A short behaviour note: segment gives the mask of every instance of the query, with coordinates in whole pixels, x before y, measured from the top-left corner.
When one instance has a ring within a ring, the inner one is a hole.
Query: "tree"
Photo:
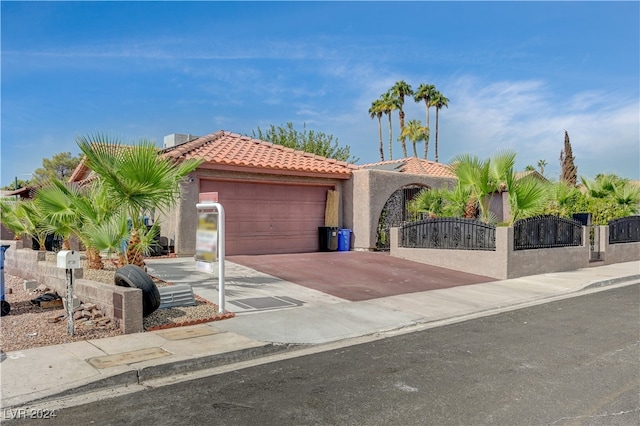
[[[542,175],[544,175],[544,169],[547,164],[546,160],[542,159],[540,159],[537,164],[539,168],[541,176]]]
[[[24,180],[15,178],[17,179],[9,185],[7,185],[1,189],[4,189],[2,190],[12,191],[17,189],[26,187],[30,185],[30,181],[28,180]]]
[[[35,170],[33,174],[32,184],[41,185],[52,178],[56,178],[64,181],[68,180],[71,175],[81,161],[81,156],[73,157],[70,152],[63,152],[54,155],[51,159],[45,158],[42,162],[42,167]]]
[[[351,156],[349,144],[341,148],[336,137],[335,141],[333,135],[329,135],[322,132],[317,132],[313,130],[307,130],[306,123],[303,126],[303,130],[299,131],[295,129],[293,123],[289,122],[284,126],[275,127],[272,123],[268,129],[264,131],[259,127],[252,131],[251,137],[261,140],[325,157],[351,163],[356,163],[358,159]]]
[[[392,149],[393,142],[392,139],[392,111],[398,109],[399,105],[398,100],[393,97],[388,91],[381,96],[380,101],[381,102],[380,107],[383,113],[388,116],[389,128],[389,160],[393,160]]]
[[[401,80],[396,82],[394,86],[390,90],[391,95],[397,100],[398,104],[400,127],[401,135],[403,131],[405,124],[405,114],[403,108],[404,100],[405,96],[409,96],[413,95],[413,91],[410,85],[403,80]],[[401,144],[403,151],[403,155],[405,158],[408,156],[406,146],[406,141],[405,137],[401,136]]]
[[[20,240],[23,235],[36,239],[39,246],[39,250],[43,251],[46,250],[45,243],[48,232],[46,219],[43,213],[38,207],[33,200],[8,200],[4,199],[0,201],[1,216],[0,219],[7,229],[15,233],[15,240]]]
[[[435,162],[439,162],[439,144],[438,140],[439,132],[439,110],[443,107],[448,107],[449,98],[447,98],[438,91],[436,91],[431,100],[431,105],[436,107],[436,121],[435,144]]]
[[[458,179],[458,183],[470,196],[465,217],[475,217],[474,210],[475,206],[479,207],[481,217],[483,221],[488,222],[492,221],[490,209],[490,196],[495,193],[509,190],[510,175],[514,174],[516,152],[504,151],[489,159],[481,160],[476,156],[465,154],[457,155],[452,161],[451,166]]]
[[[526,166],[524,170],[527,171],[535,171],[535,167],[532,165],[530,164]]]
[[[110,253],[121,251],[121,243],[128,237],[127,216],[116,202],[115,198],[110,197],[101,181],[94,180],[83,186],[64,182],[54,179],[48,184],[42,187],[37,191],[35,201],[48,220],[48,230],[63,238],[63,249],[69,249],[69,240],[71,236],[76,236],[86,248],[87,264],[88,269],[103,269],[104,265],[100,253],[104,249]],[[148,248],[140,247],[144,251]]]
[[[425,140],[426,136],[425,128],[419,120],[410,120],[405,127],[401,133],[401,137],[408,137],[412,143],[413,147],[414,157],[418,158],[416,145],[418,141]]]
[[[568,133],[565,129],[564,144],[564,148],[561,152],[560,156],[561,168],[561,176],[560,181],[565,182],[573,186],[576,186],[577,180],[577,168],[574,163],[574,157],[572,153],[572,150]]]
[[[151,211],[165,211],[176,204],[181,194],[180,182],[201,164],[201,160],[185,160],[178,162],[160,155],[154,143],[144,139],[135,145],[123,145],[120,141],[100,134],[94,136],[78,137],[77,142],[85,158],[86,166],[96,174],[109,198],[124,211],[131,224],[130,237],[126,255],[127,263],[144,267],[144,262],[140,248],[141,240],[146,233],[143,217]]]
[[[431,106],[431,100],[437,92],[434,85],[421,84],[414,95],[414,99],[417,103],[424,99],[426,111],[426,133],[424,155],[424,159],[427,159],[428,153],[429,142],[430,132],[430,114],[429,110]]]
[[[378,122],[379,138],[379,144],[380,160],[384,162],[384,150],[383,146],[382,133],[381,118],[383,114],[382,101],[379,99],[373,102],[369,110],[370,118],[377,118]]]

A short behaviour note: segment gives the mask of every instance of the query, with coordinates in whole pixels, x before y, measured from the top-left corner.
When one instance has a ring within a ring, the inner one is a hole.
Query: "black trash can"
[[[320,251],[336,251],[338,248],[338,235],[339,227],[318,227],[319,235],[319,245]]]

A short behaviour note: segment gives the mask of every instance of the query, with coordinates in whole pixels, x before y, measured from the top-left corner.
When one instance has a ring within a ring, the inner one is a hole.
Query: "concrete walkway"
[[[413,330],[483,316],[568,296],[584,290],[613,285],[625,285],[640,282],[640,265],[638,261],[542,275],[401,294],[355,302],[333,296],[227,261],[226,266],[227,310],[237,313],[235,318],[200,325],[2,353],[0,362],[1,408],[20,407],[56,396],[69,395],[117,386],[143,384],[153,379],[167,377],[253,359],[280,352],[340,341],[366,336],[377,336],[393,330]],[[190,283],[198,295],[217,302],[217,278],[195,271],[192,259],[159,259],[148,262],[149,272],[174,283]]]

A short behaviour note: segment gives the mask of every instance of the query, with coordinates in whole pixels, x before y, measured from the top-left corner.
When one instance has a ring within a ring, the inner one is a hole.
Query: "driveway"
[[[361,301],[397,295],[495,281],[494,278],[455,271],[392,257],[388,253],[350,251],[346,252],[324,252],[247,256],[228,256],[227,260],[311,289],[351,301]]]

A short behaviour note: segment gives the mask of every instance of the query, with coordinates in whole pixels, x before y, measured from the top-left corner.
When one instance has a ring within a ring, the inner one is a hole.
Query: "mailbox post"
[[[66,293],[67,303],[68,329],[68,334],[72,336],[74,333],[73,302],[73,270],[80,267],[80,257],[78,252],[71,250],[65,250],[59,252],[57,256],[57,267],[66,270],[66,277],[67,295]]]

